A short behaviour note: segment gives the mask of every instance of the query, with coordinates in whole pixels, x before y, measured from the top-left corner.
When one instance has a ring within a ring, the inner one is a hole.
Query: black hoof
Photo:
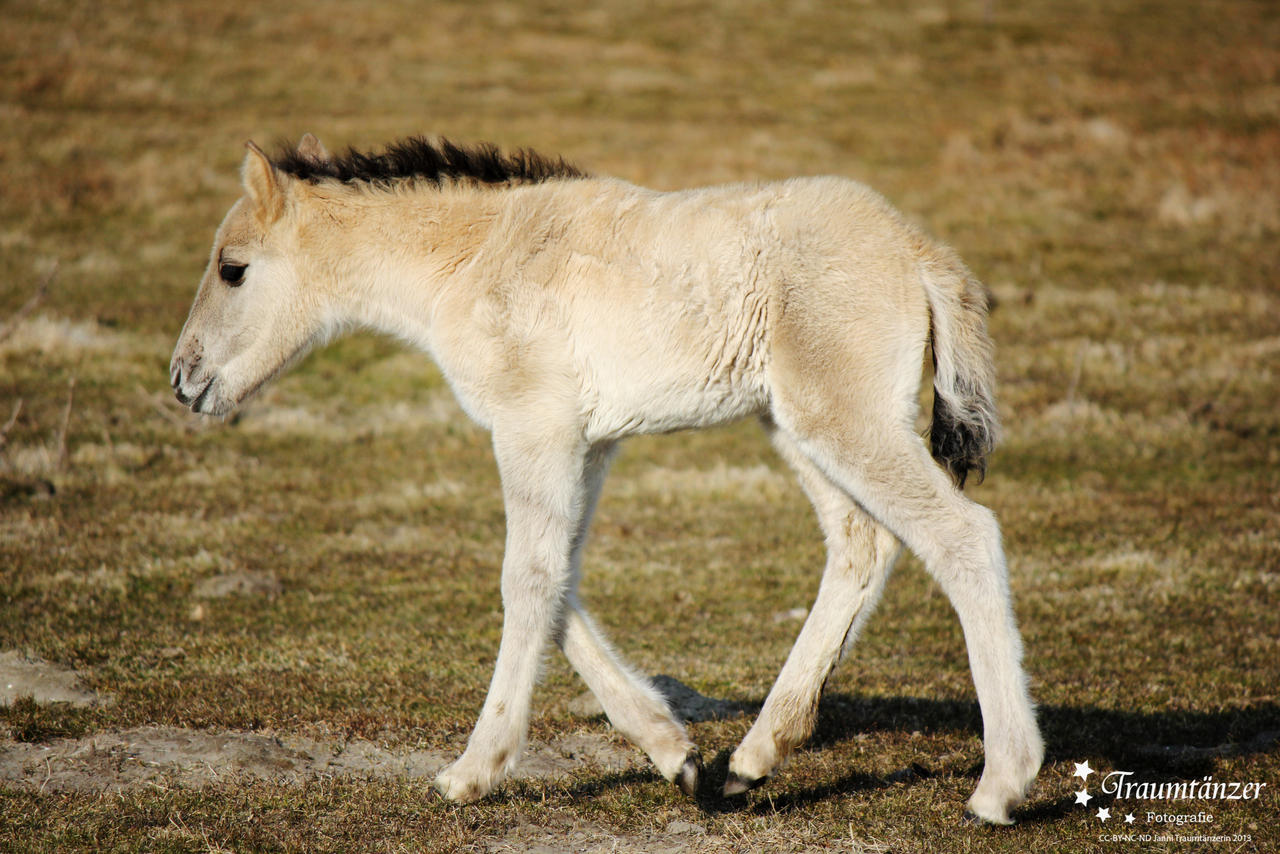
[[[688,754],[675,780],[676,784],[683,793],[691,798],[695,796],[703,769],[703,763],[699,752],[695,750]]]
[[[734,772],[730,772],[727,778],[723,790],[724,797],[730,797],[743,794],[762,785],[766,782],[767,777],[759,778],[752,780],[743,777]]]

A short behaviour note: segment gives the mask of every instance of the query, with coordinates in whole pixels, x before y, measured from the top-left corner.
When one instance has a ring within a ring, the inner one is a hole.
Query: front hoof
[[[695,797],[703,769],[703,762],[699,752],[695,750],[688,754],[674,781],[678,788],[686,795],[690,797]]]
[[[724,797],[731,797],[740,795],[759,787],[767,781],[767,777],[749,779],[731,771],[728,775],[723,790]]]

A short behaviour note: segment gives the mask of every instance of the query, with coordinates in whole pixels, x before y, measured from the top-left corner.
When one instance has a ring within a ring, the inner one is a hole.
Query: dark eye
[[[230,263],[225,262],[220,264],[219,271],[221,279],[229,286],[238,286],[243,283],[245,273],[247,269],[247,265]]]

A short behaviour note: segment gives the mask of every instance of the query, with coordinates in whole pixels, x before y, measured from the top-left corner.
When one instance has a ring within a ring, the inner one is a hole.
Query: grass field
[[[1280,11],[1269,2],[781,3],[253,3],[19,0],[5,4],[0,27],[0,326],[51,276],[48,293],[0,344],[0,686],[18,685],[0,708],[0,851],[1123,851],[1106,833],[1170,834],[1141,850],[1280,851]],[[937,586],[906,556],[857,649],[829,681],[815,738],[770,785],[732,803],[712,794],[783,660],[817,586],[823,546],[807,503],[755,425],[630,442],[613,470],[587,552],[584,597],[631,661],[716,699],[726,715],[690,725],[709,762],[707,790],[685,799],[579,701],[584,687],[557,652],[535,697],[531,769],[476,806],[449,806],[431,794],[430,771],[459,752],[482,701],[500,630],[501,501],[487,435],[468,424],[426,358],[374,337],[352,336],[312,356],[233,420],[206,423],[180,411],[167,386],[167,363],[221,216],[236,197],[243,140],[295,139],[310,130],[335,149],[424,132],[561,154],[586,169],[661,188],[834,172],[866,181],[955,248],[992,289],[1006,439],[974,496],[999,514],[1049,756],[1015,828],[961,827],[960,813],[981,768],[981,726],[958,623]],[[1258,799],[1177,803],[1105,797],[1077,806],[1075,762],[1148,780],[1265,782]],[[1213,824],[1158,825],[1150,813],[1212,813]]]

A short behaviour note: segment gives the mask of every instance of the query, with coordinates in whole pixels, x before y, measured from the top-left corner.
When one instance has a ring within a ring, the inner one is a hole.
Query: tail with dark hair
[[[952,252],[943,249],[927,263],[923,271],[923,279],[930,309],[930,338],[934,367],[934,405],[930,435],[931,454],[948,470],[959,487],[963,488],[969,473],[976,470],[980,482],[986,473],[986,457],[999,441],[1000,428],[994,397],[995,374],[992,343],[987,332],[988,296],[986,289]]]

